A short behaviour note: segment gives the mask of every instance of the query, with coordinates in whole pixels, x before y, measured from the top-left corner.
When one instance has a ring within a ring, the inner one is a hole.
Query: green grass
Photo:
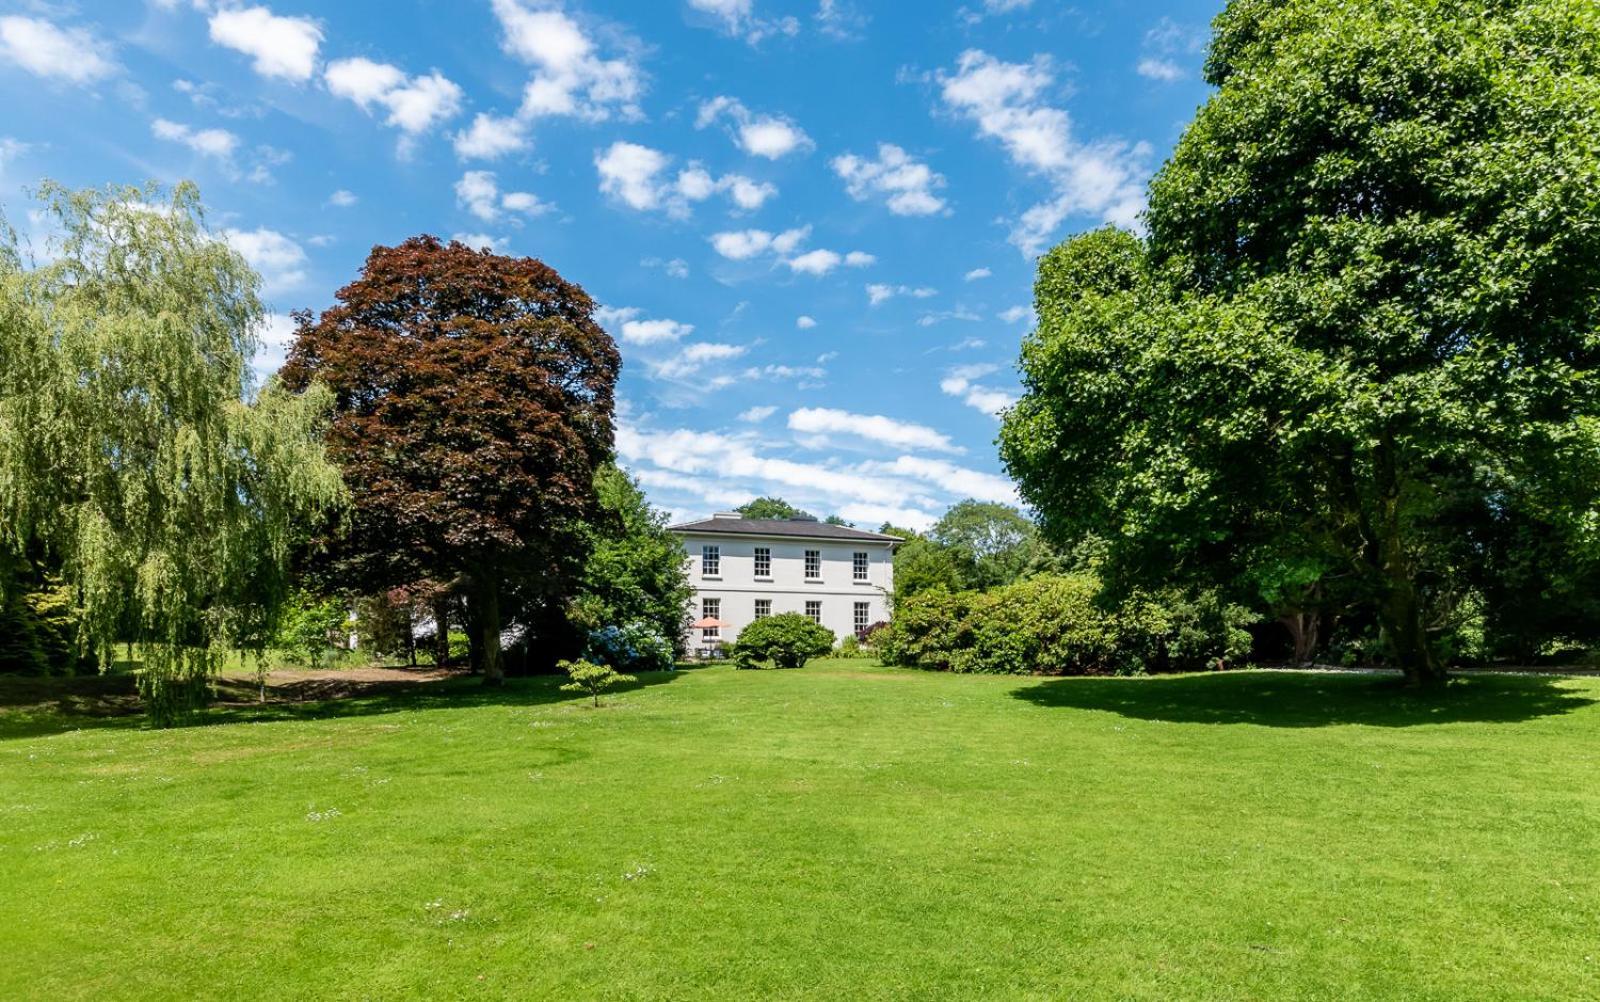
[[[487,693],[469,682],[321,705],[212,713],[208,726],[150,732],[130,718],[94,719],[17,706],[0,713],[0,998],[761,998],[1536,999],[1596,997],[1600,983],[1600,680],[1474,676],[1434,700],[1382,690],[1369,677],[1255,673],[1134,680],[965,677],[881,669],[864,662],[821,662],[801,671],[738,673],[721,667],[646,677],[596,710],[541,678]]]

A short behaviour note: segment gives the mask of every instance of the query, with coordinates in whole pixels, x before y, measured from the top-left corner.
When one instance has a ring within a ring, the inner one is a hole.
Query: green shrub
[[[840,639],[836,647],[831,651],[831,656],[835,658],[856,658],[863,655],[863,647],[861,641],[853,634],[849,634]]]
[[[557,663],[557,667],[566,673],[572,681],[560,686],[563,691],[584,693],[592,696],[595,706],[599,706],[601,693],[620,683],[637,681],[634,676],[618,673],[608,666],[600,665],[584,660],[570,661],[564,660]]]
[[[834,639],[832,632],[798,613],[783,613],[751,622],[740,633],[732,651],[732,657],[737,668],[746,669],[761,667],[767,662],[778,668],[800,668],[811,658],[827,655],[833,649]]]
[[[897,603],[895,618],[875,644],[885,663],[947,671],[998,674],[1129,674],[1147,671],[1192,670],[1223,664],[1249,650],[1250,637],[1242,627],[1252,619],[1247,611],[1223,602],[1212,593],[1189,597],[1176,592],[1140,595],[1109,611],[1101,605],[1099,580],[1090,573],[1039,576],[987,592],[931,590]]]
[[[342,649],[348,614],[345,606],[339,599],[318,596],[302,591],[297,593],[283,611],[274,644],[283,659],[292,663],[305,664],[314,669],[321,668],[336,650]]]

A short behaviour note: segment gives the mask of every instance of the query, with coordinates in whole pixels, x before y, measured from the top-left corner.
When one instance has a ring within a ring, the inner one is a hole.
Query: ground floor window
[[[864,633],[870,622],[870,602],[855,602],[853,613],[853,627],[858,637]]]
[[[720,618],[720,598],[703,598],[701,604],[703,617],[714,618]],[[720,627],[707,627],[702,629],[702,639],[711,640],[719,638],[720,634]]]
[[[756,599],[754,602],[754,619],[758,620],[769,617],[772,611],[772,600],[768,599]]]
[[[814,622],[820,625],[822,613],[822,602],[817,600],[810,600],[805,603],[805,615]]]

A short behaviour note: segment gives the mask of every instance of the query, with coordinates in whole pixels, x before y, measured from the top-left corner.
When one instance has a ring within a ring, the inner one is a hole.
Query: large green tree
[[[951,507],[927,533],[927,538],[948,551],[964,588],[984,589],[1015,582],[1031,570],[1051,569],[1052,564],[1048,547],[1040,540],[1037,526],[1015,507],[1001,503],[967,499]]]
[[[490,684],[502,680],[501,636],[507,604],[516,603],[528,621],[557,620],[584,563],[588,523],[597,516],[595,473],[612,453],[614,389],[621,361],[615,344],[593,319],[594,301],[538,259],[508,257],[421,235],[393,247],[374,247],[358,279],[337,292],[338,303],[317,317],[304,313],[282,377],[294,388],[324,382],[337,398],[327,443],[353,494],[345,531],[331,542],[340,574],[351,587],[370,590],[429,579],[454,587],[465,599],[475,660]]]
[[[1597,351],[1600,347],[1600,6],[1563,0],[1475,3],[1428,0],[1237,0],[1218,18],[1206,76],[1217,88],[1150,187],[1147,238],[1101,230],[1059,246],[1041,262],[1036,292],[1039,327],[1023,348],[1025,397],[1003,425],[1002,455],[1051,533],[1064,541],[1092,532],[1108,541],[1107,572],[1138,580],[1248,581],[1281,610],[1311,599],[1322,584],[1377,618],[1391,658],[1418,685],[1443,678],[1448,635],[1470,604],[1470,584],[1524,553],[1519,540],[1559,538],[1567,549],[1593,553],[1597,495]],[[1507,524],[1536,524],[1538,532],[1505,531]]]
[[[166,723],[195,706],[228,647],[263,645],[289,588],[289,557],[305,526],[342,497],[338,471],[325,459],[322,437],[331,396],[315,384],[293,394],[273,383],[253,394],[249,365],[263,319],[257,277],[244,260],[205,228],[198,191],[186,183],[168,192],[154,186],[71,192],[51,184],[42,189],[46,224],[55,234],[49,262],[28,268],[12,245],[0,246],[0,548],[58,570],[81,609],[81,644],[105,656],[117,640],[136,641],[144,651],[140,687],[155,720]]]
[[[646,621],[677,649],[683,644],[692,590],[688,580],[682,542],[667,529],[667,514],[652,507],[636,482],[623,470],[608,462],[596,475],[595,484],[601,514],[589,528],[589,550],[570,615],[579,628],[590,629],[636,621]]]

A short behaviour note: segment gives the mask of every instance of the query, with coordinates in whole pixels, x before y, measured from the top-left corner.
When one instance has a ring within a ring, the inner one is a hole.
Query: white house
[[[893,580],[892,552],[900,537],[828,524],[809,517],[785,519],[746,519],[735,513],[718,513],[709,519],[669,527],[685,546],[690,582],[695,589],[691,619],[718,618],[728,627],[692,630],[687,645],[693,651],[736,639],[739,631],[754,619],[785,612],[802,613],[832,631],[837,639],[855,634],[871,624],[888,619]]]

